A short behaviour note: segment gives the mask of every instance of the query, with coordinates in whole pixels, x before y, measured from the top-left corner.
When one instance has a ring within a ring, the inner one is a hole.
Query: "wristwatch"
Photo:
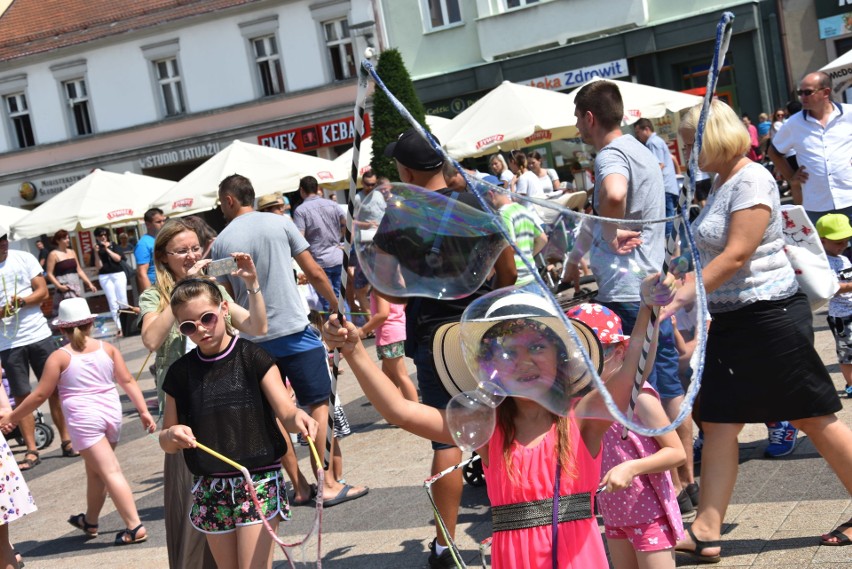
[[[259,285],[253,289],[247,289],[248,294],[256,295],[256,294],[260,293],[261,289],[261,288]]]

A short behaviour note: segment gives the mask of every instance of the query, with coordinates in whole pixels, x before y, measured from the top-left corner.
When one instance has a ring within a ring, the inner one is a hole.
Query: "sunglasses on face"
[[[216,312],[207,312],[201,315],[200,320],[189,320],[181,322],[178,327],[179,332],[185,336],[190,336],[194,334],[198,331],[198,323],[208,331],[214,328],[217,324],[222,308],[221,304]]]
[[[810,96],[818,92],[823,90],[823,88],[819,88],[821,89],[800,89],[796,91],[796,94],[800,96]]]

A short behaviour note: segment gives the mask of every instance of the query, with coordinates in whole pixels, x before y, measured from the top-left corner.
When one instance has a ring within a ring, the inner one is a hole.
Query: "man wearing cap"
[[[852,218],[852,136],[852,105],[835,103],[831,98],[831,78],[822,71],[806,75],[801,81],[797,93],[801,99],[802,111],[794,114],[781,126],[771,139],[769,156],[778,172],[789,182],[802,184],[802,204],[812,222],[816,222],[819,218],[827,213],[840,213]],[[799,167],[795,171],[783,155],[794,151]]]
[[[11,394],[19,404],[30,395],[30,367],[37,377],[41,377],[46,360],[55,348],[47,321],[41,311],[40,304],[49,297],[48,287],[37,259],[28,252],[9,249],[8,228],[0,225],[0,280],[4,284],[0,293],[0,305],[3,311],[0,326],[0,360],[7,377]],[[17,464],[23,472],[41,463],[35,440],[33,414],[28,414],[19,425],[26,449],[24,460]],[[64,456],[77,456],[71,446],[57,392],[50,397],[51,416],[59,431]]]
[[[342,231],[345,226],[346,218],[344,211],[334,201],[323,199],[319,194],[318,181],[312,176],[306,176],[300,179],[299,186],[300,195],[304,201],[295,211],[293,219],[297,227],[309,244],[309,250],[315,261],[325,271],[336,298],[339,294],[341,281],[343,258],[343,251],[340,245]],[[324,311],[329,311],[329,302],[320,296],[320,302]]]
[[[472,295],[462,299],[440,300],[419,297],[410,299],[388,298],[393,302],[406,304],[406,355],[414,360],[422,402],[434,408],[445,409],[451,397],[439,380],[432,352],[433,336],[438,327],[448,322],[459,321],[464,310],[474,299],[492,290],[487,284]],[[418,186],[428,191],[434,191],[477,209],[481,207],[476,197],[470,192],[454,192],[446,188],[442,171],[443,157],[414,129],[410,129],[385,148],[384,155],[395,159],[397,171],[401,182]],[[432,486],[433,498],[450,535],[454,537],[463,484],[462,474],[459,470],[442,478]],[[432,441],[433,458],[431,471],[433,475],[461,462],[461,452],[459,448]],[[517,276],[512,249],[507,246],[495,265],[496,274],[494,289],[513,285]],[[440,531],[436,529],[437,539],[430,544],[429,566],[433,568],[452,568],[456,567],[446,543]],[[382,241],[382,226],[380,226],[374,240],[386,251],[393,252],[396,243]],[[411,255],[411,251],[399,250],[397,256]]]

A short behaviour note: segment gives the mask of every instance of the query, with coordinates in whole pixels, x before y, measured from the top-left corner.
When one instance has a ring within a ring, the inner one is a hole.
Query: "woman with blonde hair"
[[[813,345],[812,313],[806,295],[799,290],[794,271],[785,255],[779,194],[771,173],[745,156],[752,146],[749,135],[739,118],[724,102],[714,100],[708,116],[698,163],[699,169],[716,174],[706,206],[693,224],[696,246],[704,267],[703,276],[712,322],[709,331],[697,417],[704,430],[702,482],[697,515],[685,539],[675,547],[700,562],[719,562],[721,550],[720,531],[736,482],[738,463],[738,435],[745,423],[773,422],[786,419],[805,432],[845,487],[852,495],[852,431],[834,414],[842,408],[833,382]],[[678,293],[674,302],[660,312],[661,320],[695,301],[695,281],[691,278]],[[701,107],[692,108],[681,122],[680,134],[688,149],[692,149]],[[822,537],[821,545],[842,545],[848,541],[852,520]]]
[[[502,183],[504,187],[509,188],[514,178],[513,174],[510,170],[503,155],[499,152],[493,155],[492,155],[489,161],[490,170]]]
[[[166,222],[156,236],[153,255],[157,282],[141,294],[139,304],[141,311],[140,318],[143,344],[151,351],[156,351],[156,385],[161,408],[165,397],[162,387],[167,371],[172,364],[194,347],[178,330],[178,323],[168,302],[176,283],[187,277],[203,276],[203,269],[212,261],[201,258],[204,252],[194,227],[182,219],[173,219]],[[189,491],[191,475],[181,455],[166,454],[164,465],[164,498],[167,547],[170,567],[185,569],[207,568],[212,569],[216,567],[203,535],[193,529],[187,516],[193,498]],[[264,335],[267,329],[266,307],[258,284],[256,270],[250,255],[243,253],[232,253],[238,264],[237,275],[244,280],[249,293],[249,310],[245,309],[235,302],[220,284],[218,287],[229,309],[226,322],[229,326],[253,335]]]

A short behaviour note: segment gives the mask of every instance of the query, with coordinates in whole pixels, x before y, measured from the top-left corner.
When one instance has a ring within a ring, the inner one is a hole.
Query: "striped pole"
[[[718,76],[728,48],[732,32],[733,14],[725,11],[717,27],[713,58],[707,80],[707,85],[693,147],[688,164],[688,180],[681,190],[673,230],[666,240],[666,253],[661,270],[660,281],[665,279],[678,248],[678,237],[682,227],[688,223],[688,209],[693,197],[698,156],[700,153],[706,119],[718,80]],[[650,371],[646,369],[651,347],[659,333],[659,308],[654,306],[645,335],[640,360],[633,387],[627,413],[628,422],[632,422],[637,398],[645,378]],[[688,238],[693,251],[697,249],[689,231]],[[621,438],[627,438],[628,426],[624,425]],[[700,314],[699,325],[704,328],[704,314]]]
[[[365,68],[359,67],[358,88],[356,96],[353,128],[354,130],[352,161],[347,202],[347,216],[343,244],[344,255],[340,289],[338,299],[338,319],[342,324],[345,320],[346,288],[349,284],[346,269],[349,265],[349,256],[351,248],[354,213],[354,197],[357,191],[360,149],[364,131],[364,118],[368,86],[369,76]],[[328,428],[326,440],[326,453],[324,459],[324,469],[329,467],[334,435],[334,409],[337,397],[337,378],[339,371],[340,351],[335,349],[333,355],[333,368],[331,376],[331,391],[329,401]]]

